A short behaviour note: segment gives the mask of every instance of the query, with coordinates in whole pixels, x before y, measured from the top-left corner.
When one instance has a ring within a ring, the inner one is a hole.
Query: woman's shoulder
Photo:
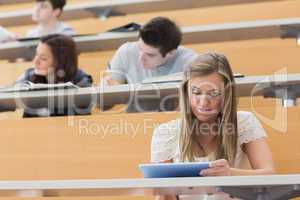
[[[237,121],[238,127],[242,127],[241,128],[245,127],[261,125],[259,121],[256,117],[254,113],[247,111],[238,111],[237,114]]]
[[[176,119],[162,124],[157,127],[154,131],[152,138],[151,147],[151,161],[154,162],[160,162],[172,159],[175,159],[179,140],[180,126],[181,122],[180,119]]]
[[[172,127],[177,126],[182,123],[181,122],[180,118],[176,118],[178,119],[174,119],[161,124],[159,125],[162,126],[167,126]]]
[[[32,77],[34,74],[34,68],[29,68],[25,70],[19,77],[16,81],[16,83],[20,83],[26,81],[30,81]]]
[[[182,121],[178,118],[179,119],[175,119],[161,124],[154,130],[157,131],[164,131],[171,132],[175,131],[180,130],[181,122]]]
[[[74,79],[74,84],[75,84],[80,87],[88,87],[92,86],[93,81],[92,76],[83,71],[84,70],[78,69]]]
[[[248,121],[254,118],[256,118],[254,114],[252,112],[246,111],[238,111],[237,114],[237,120],[238,124],[247,122]]]
[[[180,132],[181,120],[179,119],[175,119],[177,120],[172,120],[168,122],[161,124],[156,128],[154,129],[152,137],[152,144],[155,143],[161,143],[159,144],[165,143],[169,143],[176,144],[177,139],[179,138]],[[172,144],[171,146],[173,146]]]
[[[28,68],[24,71],[24,74],[33,75],[34,73],[34,68],[32,67]]]
[[[153,136],[153,140],[173,140],[177,138],[180,132],[181,121],[180,119],[176,119],[165,123],[161,124],[156,128],[154,129]]]
[[[237,112],[238,134],[239,138],[238,141],[240,145],[244,143],[247,143],[255,140],[260,138],[267,137],[267,136],[264,129],[262,125],[252,112],[243,111],[239,111]]]

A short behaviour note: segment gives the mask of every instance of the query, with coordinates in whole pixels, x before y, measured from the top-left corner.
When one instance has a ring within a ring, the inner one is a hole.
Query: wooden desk
[[[74,179],[95,179],[118,178],[138,178],[142,176],[137,167],[139,163],[146,163],[150,161],[150,148],[153,129],[159,125],[168,121],[176,119],[180,116],[179,112],[138,113],[132,114],[122,113],[116,111],[112,112],[104,112],[97,115],[41,118],[23,119],[11,120],[13,119],[0,119],[1,134],[0,147],[0,161],[1,165],[0,176],[0,180],[41,180]],[[300,173],[299,120],[299,106],[287,110],[288,121],[280,120],[282,121],[274,120],[275,125],[283,123],[287,123],[287,129],[283,132],[271,125],[261,121],[268,135],[268,140],[275,164],[278,173]],[[261,107],[255,107],[255,111],[263,115],[269,119],[273,119],[274,108],[271,104],[269,108]],[[253,109],[245,109],[248,110],[253,112]]]
[[[294,175],[277,175],[255,176],[212,177],[185,178],[139,179],[118,179],[96,180],[63,180],[41,181],[0,181],[0,196],[4,197],[21,195],[21,193],[25,194],[24,191],[34,191],[42,196],[64,197],[77,196],[85,197],[86,196],[96,196],[127,195],[160,195],[175,194],[179,195],[184,194],[213,194],[225,192],[232,196],[250,200],[255,199],[259,200],[264,199],[272,200],[273,199],[285,199],[300,196],[300,177],[299,173]]]
[[[290,18],[286,19],[266,20],[247,21],[235,23],[229,23],[182,27],[183,39],[183,44],[190,44],[212,42],[228,41],[249,39],[270,38],[278,37],[281,38],[290,37],[297,38],[299,32],[300,22],[300,18]],[[133,41],[137,40],[138,33],[112,33],[109,32],[92,35],[74,37],[78,47],[78,51],[81,53],[86,52],[91,52],[103,50],[109,50],[118,48],[122,44],[128,41]],[[31,41],[14,42],[10,42],[0,45],[0,59],[7,59],[13,61],[18,58],[24,58],[30,60],[32,59],[35,52],[35,48],[39,41],[37,40],[29,40]]]
[[[151,98],[148,96],[163,98],[172,95],[172,98],[178,98],[180,82],[173,82],[171,83],[149,84],[121,85],[100,87],[81,88],[75,89],[53,90],[30,91],[20,92],[9,92],[1,93],[0,98],[0,111],[9,111],[14,110],[17,108],[34,108],[52,107],[63,108],[67,107],[72,108],[83,108],[88,106],[92,107],[98,105],[104,106],[109,106],[117,104],[126,104],[131,101],[136,97],[141,97],[138,99],[144,99]],[[237,97],[264,96],[275,98],[281,98],[285,100],[295,100],[300,94],[300,74],[290,74],[286,75],[266,76],[250,76],[236,79]],[[141,98],[146,95],[149,97]]]
[[[239,4],[246,3],[257,2],[257,0],[226,0],[222,1],[200,0],[185,0],[184,2],[180,0],[117,0],[99,1],[95,0],[95,2],[86,3],[82,3],[78,5],[67,5],[64,9],[64,11],[61,17],[62,20],[66,20],[81,19],[87,17],[97,17],[104,16],[125,15],[139,13],[154,12],[172,10],[195,8],[199,7],[214,6],[219,6]],[[32,9],[20,10],[14,12],[0,13],[0,24],[3,26],[15,26],[28,24],[32,24],[33,22],[31,18],[32,13]],[[0,4],[3,4],[12,1],[6,0],[0,0]],[[25,2],[29,0],[17,0],[17,2]],[[271,0],[274,1],[280,1],[278,0]],[[263,1],[268,1],[266,0],[260,0]]]
[[[84,116],[57,117],[13,120],[0,120],[0,126],[2,131],[0,143],[0,160],[1,164],[0,177],[1,180],[39,180],[84,179],[133,178],[141,178],[141,173],[137,167],[139,163],[148,163],[150,160],[150,148],[153,129],[162,123],[175,119],[180,115],[176,112],[160,113],[149,113],[129,114],[117,112],[107,114]]]
[[[57,117],[32,119],[10,120],[0,120],[1,133],[0,158],[1,165],[0,176],[0,180],[69,180],[76,179],[80,180],[93,179],[124,179],[141,178],[141,173],[137,167],[139,163],[146,163],[150,161],[150,150],[152,133],[154,128],[158,125],[165,122],[179,117],[179,113],[175,112],[166,112],[168,113],[110,114],[105,114],[89,116]],[[269,127],[263,123],[269,136],[268,141],[270,145],[275,163],[279,173],[299,173],[300,153],[299,144],[299,125],[298,121],[299,115],[299,108],[291,108],[289,112],[288,130],[283,134]],[[258,112],[266,114],[265,109],[259,109]]]

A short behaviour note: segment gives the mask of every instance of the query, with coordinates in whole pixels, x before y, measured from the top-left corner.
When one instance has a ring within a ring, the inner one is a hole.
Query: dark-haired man
[[[74,29],[59,20],[59,18],[61,15],[66,2],[65,0],[36,0],[36,4],[33,12],[32,19],[39,24],[38,25],[38,26],[32,29],[27,32],[27,37],[39,37],[44,36],[50,34],[54,34],[58,33],[68,35],[74,35],[75,33]]]
[[[182,34],[178,26],[174,22],[167,18],[163,17],[157,17],[152,19],[143,26],[142,27],[139,32],[139,40],[135,42],[128,42],[122,45],[117,51],[110,62],[110,75],[106,77],[104,83],[108,84],[108,85],[132,83],[142,83],[143,80],[154,77],[163,76],[175,73],[182,72],[185,66],[192,61],[193,61],[196,55],[192,50],[180,46],[182,38]],[[142,101],[139,103],[135,102],[135,109],[130,106],[129,111],[139,110],[141,111],[150,109],[145,107],[151,107],[148,101],[146,106],[141,106]],[[156,110],[151,108],[150,110]],[[139,107],[144,107],[140,109]]]

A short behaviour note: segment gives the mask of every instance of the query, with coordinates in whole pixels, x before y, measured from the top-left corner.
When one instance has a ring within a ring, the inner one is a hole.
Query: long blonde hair
[[[227,59],[224,55],[212,52],[208,52],[198,56],[193,63],[188,66],[184,72],[183,81],[180,91],[180,103],[182,115],[182,123],[180,140],[181,160],[184,161],[194,161],[197,154],[195,150],[198,145],[196,138],[197,134],[194,125],[200,121],[193,114],[188,96],[189,86],[189,79],[196,77],[201,77],[209,75],[213,73],[218,73],[223,78],[225,87],[222,111],[219,113],[218,126],[218,133],[216,136],[216,141],[217,147],[211,159],[219,159],[223,158],[227,159],[231,166],[232,164],[233,166],[236,153],[237,137],[237,104],[234,80],[234,77],[229,63]],[[233,129],[228,129],[228,125],[232,125]]]

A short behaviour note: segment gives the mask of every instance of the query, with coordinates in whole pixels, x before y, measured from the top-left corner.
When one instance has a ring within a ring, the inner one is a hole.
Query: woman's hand
[[[205,169],[201,170],[200,175],[203,176],[228,176],[232,175],[232,170],[229,165],[228,161],[225,159],[220,159],[215,161],[214,161],[210,163],[210,167],[207,169]]]

